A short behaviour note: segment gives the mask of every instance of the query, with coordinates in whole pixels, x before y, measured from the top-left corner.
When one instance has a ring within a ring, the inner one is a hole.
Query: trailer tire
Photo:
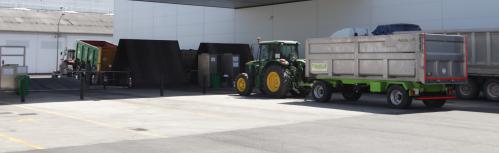
[[[424,105],[428,108],[441,108],[446,104],[446,100],[423,100]]]
[[[483,90],[484,94],[488,100],[495,101],[499,101],[499,80],[495,79],[489,79],[484,83],[483,88]]]
[[[331,99],[332,93],[332,88],[330,84],[326,82],[322,81],[317,81],[313,84],[312,91],[312,97],[315,101],[320,102],[322,103],[327,102]]]
[[[249,79],[249,78],[248,74],[244,73],[242,73],[238,75],[235,80],[235,89],[239,95],[244,96],[248,96],[252,93],[253,89],[253,87]]]
[[[410,97],[408,92],[402,87],[398,85],[394,85],[390,87],[387,93],[387,101],[391,107],[401,109],[406,109],[410,107],[412,103],[412,97]]]
[[[264,90],[267,95],[273,98],[283,98],[289,93],[290,85],[291,78],[290,77],[287,73],[285,68],[282,67],[277,65],[270,65],[266,70],[263,77],[264,85]]]
[[[477,82],[475,80],[471,79],[465,84],[461,85],[460,84],[457,88],[457,92],[456,93],[459,98],[464,99],[474,99],[478,97],[480,92],[479,86]]]

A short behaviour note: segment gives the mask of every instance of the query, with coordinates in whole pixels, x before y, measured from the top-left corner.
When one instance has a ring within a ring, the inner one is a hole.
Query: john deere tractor
[[[247,73],[243,73],[238,75],[235,80],[235,86],[237,93],[243,96],[248,96],[252,94],[254,88],[258,89],[262,94],[267,95],[273,98],[284,98],[289,93],[296,96],[304,96],[308,94],[309,90],[309,86],[305,85],[304,78],[305,60],[301,59],[298,59],[298,50],[299,42],[295,41],[263,41],[259,43],[259,50],[257,60],[249,62],[245,65]]]

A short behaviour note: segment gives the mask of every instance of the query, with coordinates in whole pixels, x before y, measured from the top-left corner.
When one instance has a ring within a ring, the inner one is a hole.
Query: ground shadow
[[[407,109],[396,109],[392,108],[387,104],[386,99],[384,95],[365,95],[358,101],[353,102],[344,100],[339,96],[333,96],[330,102],[322,103],[316,102],[310,99],[304,99],[304,102],[294,102],[282,103],[288,105],[292,105],[312,107],[334,109],[363,112],[373,113],[380,114],[399,115],[406,114],[423,113],[434,112],[457,111],[482,112],[480,113],[494,113],[499,114],[499,102],[495,102],[489,101],[483,99],[473,100],[449,100],[447,104],[442,108],[429,108],[425,107],[422,101],[414,100],[411,108]]]
[[[82,101],[80,98],[80,90],[58,90],[36,91],[31,91],[26,97],[26,101],[23,103],[40,103],[63,102],[71,102],[92,101],[111,100],[126,99],[149,98],[167,97],[186,96],[213,95],[225,94],[229,94],[233,91],[230,89],[207,89],[205,93],[198,87],[182,87],[168,88],[164,90],[164,94],[165,95],[161,96],[160,89],[139,89],[119,87],[106,87],[106,89],[98,86],[94,86],[89,89],[84,91],[84,98]],[[20,97],[13,92],[0,92],[0,105],[22,104]]]
[[[396,109],[392,108],[387,104],[385,95],[371,94],[366,94],[358,101],[353,102],[344,100],[339,94],[335,94],[329,102],[323,103],[315,102],[309,97],[289,97],[290,102],[281,103],[287,105],[291,105],[322,108],[346,110],[349,111],[365,112],[379,114],[388,114],[395,115],[419,113],[435,112],[456,111],[483,112],[481,113],[494,113],[499,114],[499,102],[488,101],[482,97],[478,99],[472,100],[449,100],[447,104],[442,108],[427,108],[422,102],[418,100],[414,100],[411,109]],[[269,99],[269,97],[258,93],[248,96],[230,95],[237,99],[251,99],[262,100]],[[297,98],[303,99],[303,101],[296,101]]]

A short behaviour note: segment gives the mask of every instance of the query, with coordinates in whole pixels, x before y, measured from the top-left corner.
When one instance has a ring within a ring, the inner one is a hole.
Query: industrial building
[[[460,152],[481,153],[499,152],[499,19],[499,1],[493,0],[214,0],[0,0],[0,153],[76,153],[80,152],[105,153],[248,153],[431,153],[435,152],[450,153]]]
[[[101,13],[65,13],[60,11],[40,10],[24,10],[4,8],[0,10],[0,39],[0,46],[12,46],[25,47],[24,53],[20,49],[10,48],[4,48],[4,52],[9,49],[19,50],[18,52],[23,53],[24,57],[16,57],[2,56],[3,64],[15,64],[26,65],[29,69],[29,73],[34,74],[44,74],[51,73],[57,69],[57,55],[68,49],[75,49],[77,40],[106,40],[111,41],[113,34],[112,16]],[[59,36],[59,42],[56,41]]]
[[[350,27],[374,29],[377,25],[396,23],[407,23],[418,24],[426,31],[490,30],[499,28],[499,20],[494,20],[499,17],[498,1],[492,0],[480,0],[476,1],[460,0],[357,0],[353,1],[341,0],[311,0],[303,1],[299,0],[257,1],[246,2],[234,1],[215,1],[149,0],[130,1],[126,0],[115,0],[115,39],[126,38],[156,39],[179,40],[182,49],[197,49],[200,42],[233,43],[243,43],[252,44],[256,48],[256,38],[260,37],[264,40],[297,40],[304,43],[307,38],[322,37],[327,37],[339,30]],[[301,53],[305,52],[302,46]]]

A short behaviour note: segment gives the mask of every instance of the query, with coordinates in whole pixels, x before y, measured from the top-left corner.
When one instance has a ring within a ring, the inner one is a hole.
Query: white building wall
[[[499,29],[499,8],[499,1],[495,0],[476,0],[472,1],[466,0],[315,0],[311,1],[283,4],[279,5],[250,8],[236,10],[236,42],[255,44],[255,38],[259,36],[266,40],[279,39],[297,40],[303,42],[308,38],[313,37],[326,37],[337,31],[347,27],[364,27],[373,30],[378,24],[403,23],[412,23],[421,25],[424,30],[454,30],[477,29]]]
[[[144,2],[121,0],[115,0],[114,32],[115,31],[114,39],[116,43],[121,39],[146,39],[169,40],[179,40],[181,49],[198,49],[200,42],[233,43],[235,39],[235,9],[230,9],[206,7],[192,6],[171,4]]]
[[[41,33],[31,33],[9,32],[0,32],[0,46],[26,46],[26,64],[29,69],[29,73],[51,73],[56,70],[56,62],[57,54],[56,41],[55,34]],[[65,49],[76,49],[76,42],[79,40],[93,40],[112,41],[113,37],[110,35],[94,35],[72,34],[61,34],[59,52],[63,52]],[[11,63],[4,63],[7,64],[13,64]]]
[[[302,42],[311,37],[326,37],[338,30],[348,27],[364,27],[373,30],[378,24],[403,23],[412,23],[421,25],[424,30],[499,29],[499,8],[499,1],[495,0],[363,0],[318,0],[242,9],[228,9],[193,6],[120,0],[115,0],[115,41],[121,38],[148,39],[160,39],[179,40],[182,49],[197,49],[200,42],[241,43],[251,44],[256,50],[256,37],[261,37],[266,40],[278,39],[297,40]]]

